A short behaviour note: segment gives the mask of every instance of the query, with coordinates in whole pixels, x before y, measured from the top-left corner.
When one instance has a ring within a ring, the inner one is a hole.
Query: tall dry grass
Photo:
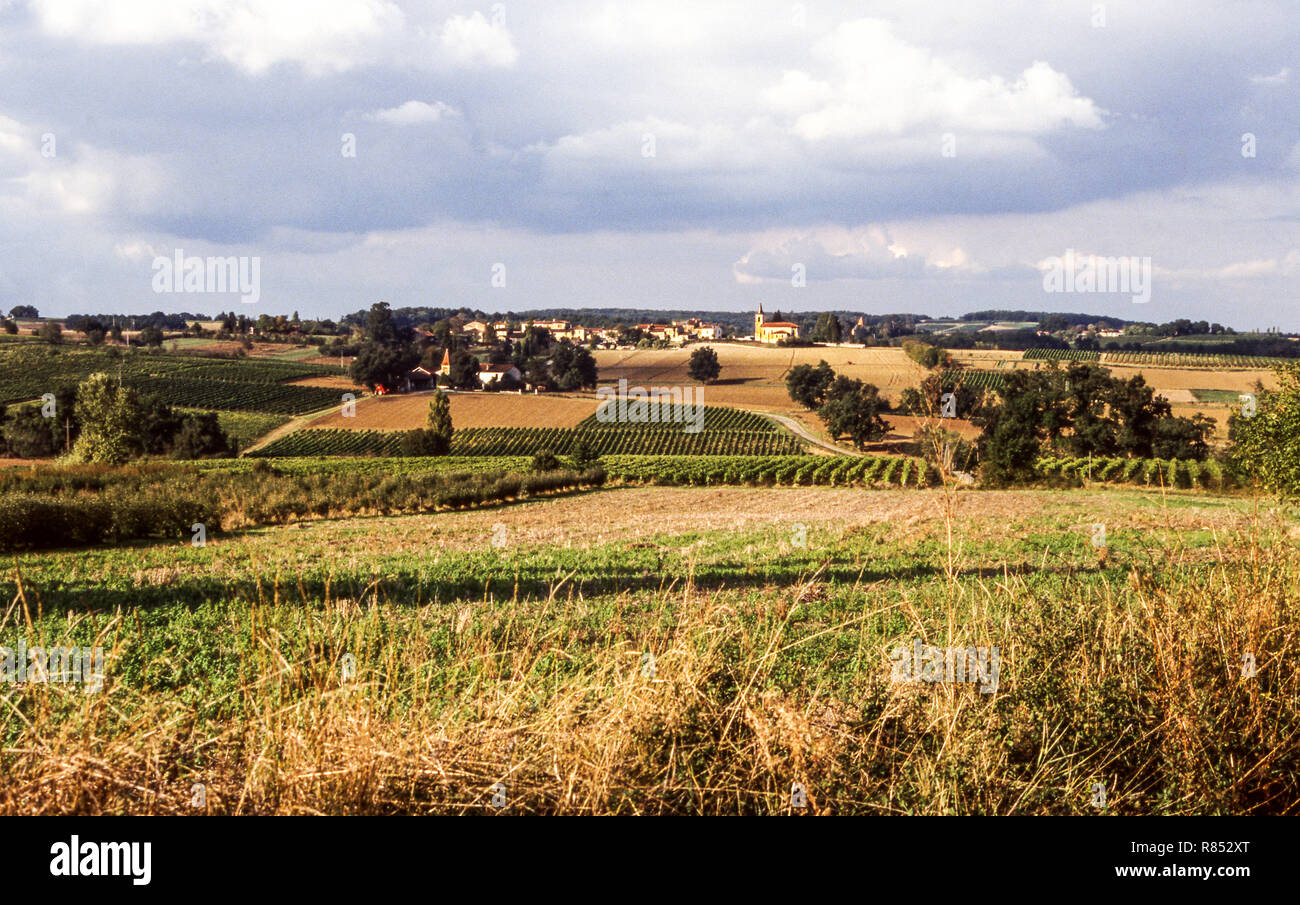
[[[859,617],[811,629],[791,619],[825,590],[815,574],[793,587],[752,596],[682,587],[613,601],[615,619],[600,633],[589,628],[589,603],[559,580],[549,599],[514,606],[471,601],[419,607],[410,619],[446,632],[400,631],[380,586],[362,602],[331,598],[304,607],[278,585],[229,626],[240,659],[238,680],[219,696],[173,679],[183,667],[164,649],[123,670],[147,632],[137,611],[101,618],[97,634],[109,652],[108,681],[100,695],[58,685],[2,686],[0,813],[228,814],[549,813],[593,814],[956,813],[1021,814],[1090,813],[1093,784],[1105,784],[1109,813],[1294,813],[1300,810],[1300,645],[1294,589],[1300,586],[1300,554],[1285,539],[1246,535],[1159,570],[1135,566],[1122,584],[1067,577],[1051,599],[1016,573],[960,580],[960,563],[947,562],[942,586],[902,594],[864,586]],[[917,636],[951,644],[1000,645],[1002,662],[998,691],[985,696],[971,686],[890,683],[889,650]],[[800,651],[831,635],[852,640],[859,665],[847,685]],[[39,631],[39,604],[21,585],[0,629]],[[792,808],[793,783],[806,788],[808,808]],[[505,808],[491,804],[495,784],[504,783]],[[1256,674],[1243,676],[1243,653],[1255,656]]]

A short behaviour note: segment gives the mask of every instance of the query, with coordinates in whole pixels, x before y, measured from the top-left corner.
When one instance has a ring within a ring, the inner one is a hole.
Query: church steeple
[[[760,301],[757,311],[754,316],[754,335],[755,339],[762,340],[762,326],[765,322],[765,316]]]

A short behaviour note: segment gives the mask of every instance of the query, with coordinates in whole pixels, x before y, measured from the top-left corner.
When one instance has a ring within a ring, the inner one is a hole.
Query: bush
[[[561,466],[558,458],[548,449],[543,449],[536,452],[533,456],[530,465],[530,471],[537,473],[550,472],[557,471]]]

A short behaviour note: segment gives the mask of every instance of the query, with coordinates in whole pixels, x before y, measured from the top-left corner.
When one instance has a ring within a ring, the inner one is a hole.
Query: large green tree
[[[1292,362],[1275,369],[1279,388],[1270,391],[1257,386],[1252,399],[1244,400],[1241,410],[1229,417],[1230,458],[1238,470],[1286,499],[1300,498],[1300,362]]]
[[[367,315],[362,341],[356,357],[349,367],[349,375],[357,382],[371,389],[381,386],[391,390],[399,387],[405,376],[419,360],[420,354],[412,341],[412,330],[398,326],[387,303],[379,302],[372,305]]]
[[[827,393],[827,398],[817,413],[833,438],[847,436],[859,450],[867,443],[883,439],[889,428],[881,415],[889,409],[888,402],[881,397],[876,386],[839,375],[832,384]]]
[[[104,373],[94,373],[78,386],[75,414],[81,426],[81,431],[73,448],[73,455],[79,462],[119,464],[127,461],[137,447],[142,409],[139,399],[133,391],[121,385]]]
[[[787,391],[792,400],[811,410],[818,409],[826,399],[826,394],[835,379],[835,372],[825,360],[821,360],[816,367],[806,364],[800,364],[791,369],[786,378]]]
[[[707,346],[696,348],[691,354],[688,365],[688,373],[692,380],[705,383],[710,383],[718,379],[722,368],[719,362],[717,354],[713,348]]]

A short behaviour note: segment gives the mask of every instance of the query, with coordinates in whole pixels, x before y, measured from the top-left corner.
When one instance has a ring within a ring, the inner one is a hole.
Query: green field
[[[204,782],[211,813],[487,813],[493,784],[505,781],[512,813],[789,813],[791,783],[805,785],[813,814],[1087,814],[1098,782],[1113,814],[1295,813],[1300,807],[1300,685],[1296,587],[1300,576],[1292,516],[1261,513],[1255,501],[1152,491],[865,492],[851,488],[632,487],[484,509],[422,515],[348,518],[213,534],[201,548],[186,539],[13,556],[0,590],[15,603],[0,625],[0,643],[101,644],[109,652],[103,692],[35,683],[10,689],[0,724],[6,780],[3,813],[191,813],[191,785]],[[893,658],[916,645],[999,649],[996,687],[958,680],[900,681]],[[1103,551],[1090,542],[1097,522],[1108,527]],[[1243,676],[1243,651],[1258,669]]]

